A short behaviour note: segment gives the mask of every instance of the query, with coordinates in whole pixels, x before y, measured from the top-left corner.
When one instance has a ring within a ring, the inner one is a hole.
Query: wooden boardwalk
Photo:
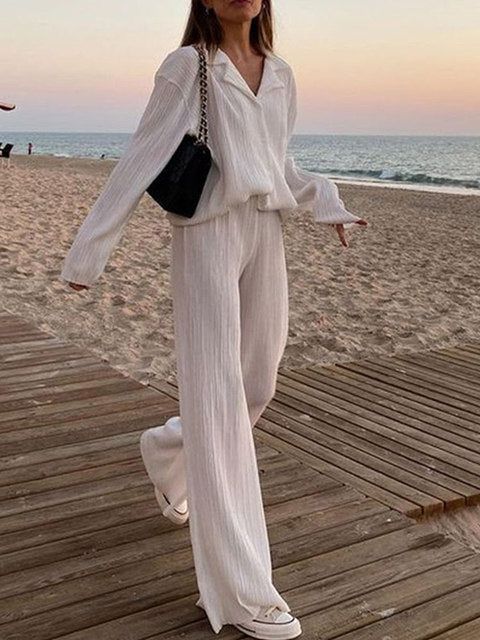
[[[264,440],[305,461],[313,467],[355,487],[372,497],[408,515],[428,514],[480,502],[480,345],[467,345],[460,348],[393,357],[378,357],[355,362],[280,371],[276,395],[259,425]]]
[[[327,366],[315,366],[279,371],[275,397],[257,424],[260,440],[301,460],[313,468],[354,487],[371,497],[407,515],[428,515],[465,505],[478,504],[480,500],[480,345],[467,345],[460,348],[393,357],[381,357]],[[172,385],[156,384],[161,389],[177,397]]]
[[[235,640],[245,637],[230,625],[215,637],[203,611],[195,606],[197,591],[187,525],[178,528],[159,514],[150,483],[142,465],[137,443],[140,431],[178,413],[175,386],[163,382],[160,391],[137,383],[81,349],[38,330],[34,325],[0,312],[0,424],[2,448],[0,462],[0,634],[1,640],[204,640],[216,637]],[[326,443],[317,422],[332,426],[332,441],[341,422],[331,400],[323,402],[319,389],[331,369],[313,368],[308,372],[281,372],[277,396],[254,430],[276,585],[301,620],[304,640],[476,640],[480,635],[480,555],[405,515],[418,510],[417,492],[434,498],[436,493],[397,479],[400,486],[414,486],[415,500],[352,465],[353,435],[371,444],[357,447],[359,466],[375,470],[363,455],[380,460],[376,430],[371,439],[344,429],[349,449]],[[358,420],[368,421],[369,411],[396,411],[391,404],[367,396],[384,389],[372,376],[362,385],[340,382],[349,388],[348,407],[357,406]],[[463,498],[454,504],[475,500],[475,494],[459,486],[477,486],[442,469],[437,472],[459,484],[442,485],[435,475],[432,485],[449,489]],[[404,456],[414,446],[399,440],[398,447],[386,447],[388,464],[398,469],[391,455]],[[475,425],[462,412],[462,429],[475,434]],[[405,392],[397,402],[414,410],[414,400]],[[451,455],[460,457],[453,445],[459,431],[452,428]],[[378,467],[378,473],[395,480],[390,468]],[[307,391],[298,388],[298,375],[306,377]],[[316,443],[336,455],[332,459],[315,448]],[[292,425],[296,440],[287,438],[284,431]],[[471,463],[469,471],[476,478],[475,460],[462,456]],[[463,403],[468,393],[450,400]],[[343,422],[350,409],[341,405]],[[309,431],[297,432],[297,425],[307,425]],[[420,472],[407,471],[421,480]],[[444,369],[441,380],[449,383]]]

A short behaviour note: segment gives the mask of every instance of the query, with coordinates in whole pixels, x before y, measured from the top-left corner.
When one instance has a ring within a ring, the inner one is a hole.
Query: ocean
[[[365,182],[379,185],[398,186],[463,193],[480,193],[480,136],[390,136],[358,135],[317,135],[297,134],[292,137],[288,151],[294,156],[299,167],[333,178],[350,182]],[[48,154],[60,157],[81,157],[98,158],[103,154],[108,158],[119,158],[125,150],[131,134],[125,133],[0,132],[0,140],[4,143],[10,142],[15,145],[12,154],[26,154],[28,142],[33,142],[35,154]]]

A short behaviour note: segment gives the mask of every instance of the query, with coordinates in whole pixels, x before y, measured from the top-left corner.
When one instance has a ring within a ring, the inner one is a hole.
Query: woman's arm
[[[299,205],[312,210],[314,221],[331,224],[344,224],[347,228],[362,219],[346,210],[343,202],[340,198],[337,186],[333,181],[318,174],[297,167],[293,156],[287,155],[285,161],[285,177],[290,189]],[[289,76],[290,80],[287,86],[289,100],[288,119],[288,142],[292,135],[297,115],[297,93],[295,79],[292,71]]]
[[[168,56],[155,75],[154,86],[144,112],[126,150],[110,174],[105,185],[91,210],[82,223],[65,259],[60,277],[69,282],[84,285],[90,285],[100,276],[111,253],[121,237],[124,227],[132,215],[145,190],[166,164],[190,126],[191,118],[183,92],[178,84],[165,76],[163,70],[168,68],[169,61]]]

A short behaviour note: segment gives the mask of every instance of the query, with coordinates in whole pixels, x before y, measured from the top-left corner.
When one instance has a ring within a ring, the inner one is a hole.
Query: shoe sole
[[[301,635],[302,631],[298,620],[295,620],[295,623],[285,623],[292,626],[292,628],[283,632],[285,633],[280,633],[280,630],[283,624],[269,623],[273,630],[269,631],[268,627],[264,630],[258,630],[252,629],[239,623],[232,625],[234,626],[243,633],[259,640],[290,640]],[[265,624],[264,622],[259,624]]]
[[[176,524],[180,525],[185,523],[188,520],[189,514],[187,510],[185,513],[180,512],[171,505],[165,495],[154,486],[154,491],[157,502],[162,510],[162,514]]]
[[[300,623],[297,618],[293,628],[285,635],[280,636],[278,635],[271,635],[273,634],[268,635],[268,631],[266,631],[264,635],[260,632],[255,631],[248,628],[239,623],[232,626],[234,626],[243,633],[259,640],[290,640],[299,636],[302,632],[300,625]],[[203,605],[197,602],[196,606],[205,611]],[[277,626],[277,632],[278,630],[278,624]]]
[[[189,514],[188,510],[184,513],[180,512],[173,507],[164,494],[155,484],[154,486],[154,494],[163,516],[167,518],[175,524],[182,525],[188,520]],[[145,430],[140,437],[140,450],[145,468],[147,468],[147,456],[146,452],[147,448],[147,439],[149,438],[149,434]]]
[[[298,636],[302,634],[302,629],[300,626],[300,621],[296,619],[293,629],[290,630],[287,635],[282,636],[276,635],[268,635],[268,631],[266,635],[265,635],[252,629],[245,627],[241,624],[234,624],[233,626],[243,633],[245,633],[253,638],[258,638],[258,640],[291,640],[291,638],[298,638]],[[194,604],[203,611],[205,611],[205,607],[199,601]],[[292,624],[291,622],[288,624]]]

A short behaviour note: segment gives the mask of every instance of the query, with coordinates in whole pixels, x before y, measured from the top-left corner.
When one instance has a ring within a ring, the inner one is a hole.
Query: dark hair
[[[198,43],[204,45],[211,55],[223,40],[223,29],[214,12],[210,10],[207,15],[205,6],[201,0],[192,0],[190,13],[180,46],[185,46]],[[257,53],[264,55],[268,52],[273,52],[273,31],[272,0],[262,0],[262,10],[252,21],[250,32],[250,43]]]

